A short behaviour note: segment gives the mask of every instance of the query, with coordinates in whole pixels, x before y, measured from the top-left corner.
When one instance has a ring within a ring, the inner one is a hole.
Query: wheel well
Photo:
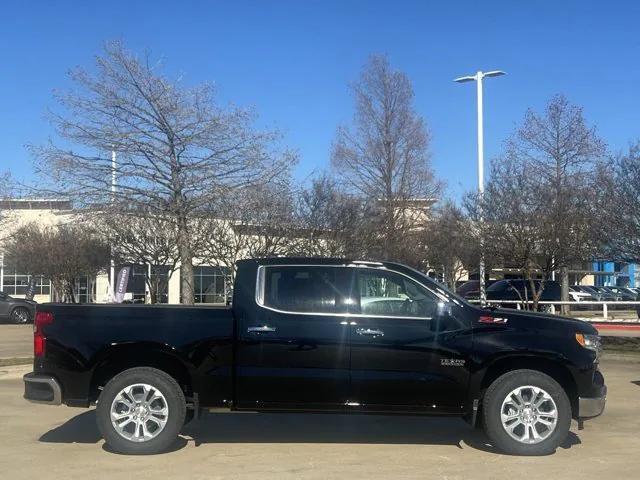
[[[567,367],[556,361],[550,359],[538,357],[524,357],[508,357],[497,361],[488,368],[481,382],[481,390],[482,394],[500,376],[510,371],[522,369],[526,369],[538,371],[551,377],[563,387],[570,401],[573,413],[577,415],[578,404],[577,387],[573,378]]]
[[[168,374],[177,381],[186,396],[190,396],[192,392],[191,376],[187,368],[182,361],[170,353],[157,350],[150,350],[143,348],[136,348],[135,351],[130,347],[114,350],[96,366],[91,379],[89,397],[91,402],[97,400],[101,389],[114,377],[125,370],[136,367],[149,367],[158,369]]]

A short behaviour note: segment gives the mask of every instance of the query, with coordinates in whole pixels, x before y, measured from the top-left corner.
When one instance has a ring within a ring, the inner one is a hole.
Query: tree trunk
[[[193,258],[187,225],[187,218],[180,218],[178,222],[178,246],[180,257],[180,277],[181,291],[180,300],[181,304],[194,305],[193,270]]]
[[[564,266],[560,268],[561,286],[561,299],[564,303],[564,301],[569,301],[569,282],[568,267]],[[570,305],[562,305],[561,309],[562,315],[568,315],[570,311]]]
[[[51,279],[52,297],[53,302],[60,303],[64,301],[64,285],[60,280],[56,279]]]
[[[64,288],[63,286],[65,293],[63,302],[67,303],[72,303],[72,304],[76,303],[74,291],[74,282],[68,280],[64,282]]]

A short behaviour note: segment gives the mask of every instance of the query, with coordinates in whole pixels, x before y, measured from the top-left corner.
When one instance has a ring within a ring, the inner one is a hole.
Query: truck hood
[[[598,333],[597,329],[589,323],[581,320],[550,314],[512,309],[500,308],[498,309],[488,309],[484,310],[484,314],[507,319],[507,323],[512,325],[537,329],[554,331],[563,330],[578,333],[589,334],[593,335]]]

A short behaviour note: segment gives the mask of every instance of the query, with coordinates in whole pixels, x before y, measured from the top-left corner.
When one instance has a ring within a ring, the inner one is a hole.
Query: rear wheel
[[[25,324],[30,323],[31,319],[31,315],[28,309],[23,307],[17,307],[12,311],[11,315],[11,319],[12,323],[19,324]]]
[[[147,367],[128,369],[115,377],[105,386],[99,398],[96,411],[98,427],[108,445],[117,452],[129,454],[151,454],[165,452],[175,441],[185,420],[186,406],[184,395],[176,381],[163,371]]]
[[[485,431],[496,447],[506,453],[520,455],[543,455],[553,453],[568,434],[571,420],[571,405],[563,388],[552,378],[540,372],[532,370],[516,370],[503,375],[493,382],[486,393],[483,402],[483,415]]]

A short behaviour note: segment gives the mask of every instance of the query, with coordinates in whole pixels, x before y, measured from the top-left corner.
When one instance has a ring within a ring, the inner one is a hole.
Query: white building
[[[2,245],[7,238],[20,227],[30,223],[36,223],[43,226],[49,226],[79,222],[78,213],[73,210],[71,202],[65,199],[22,199],[18,200],[0,200],[0,220],[1,224],[0,241],[0,290],[12,296],[25,297],[31,277],[20,270],[19,266],[11,265],[2,252]],[[194,299],[195,303],[222,304],[226,303],[228,283],[224,280],[228,274],[225,267],[214,265],[194,265]],[[79,278],[75,288],[76,301],[87,303],[102,303],[109,299],[109,272],[104,272],[93,278]],[[145,281],[145,276],[149,271],[153,275],[167,275],[167,269],[162,267],[151,267],[147,265],[133,265],[130,272],[127,298],[143,302],[149,298],[148,288]],[[162,302],[176,304],[180,301],[180,273],[179,268],[168,279],[167,291],[162,295]],[[36,280],[36,289],[34,300],[40,303],[52,301],[51,283],[40,275]],[[116,274],[121,267],[116,265]]]

